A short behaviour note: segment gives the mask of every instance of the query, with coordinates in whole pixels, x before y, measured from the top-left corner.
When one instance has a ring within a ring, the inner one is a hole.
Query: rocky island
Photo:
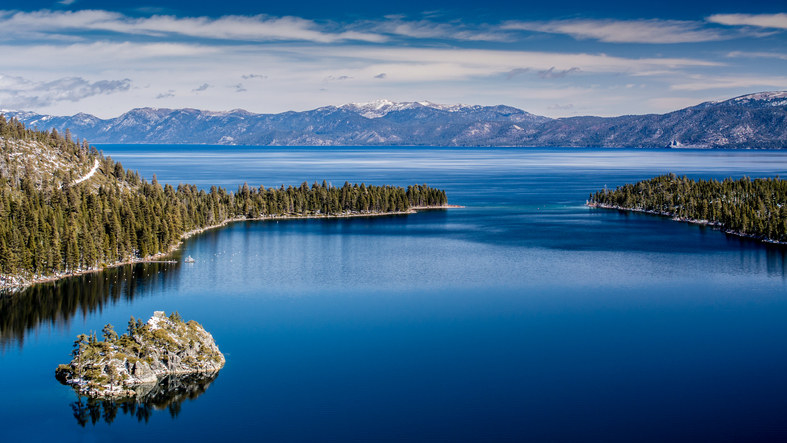
[[[110,323],[103,328],[103,340],[98,340],[93,332],[89,335],[81,334],[74,343],[73,358],[69,364],[60,364],[56,370],[56,378],[65,384],[70,385],[81,395],[103,399],[140,397],[155,389],[158,382],[172,375],[196,374],[213,375],[223,367],[225,359],[209,333],[196,321],[184,321],[176,311],[168,316],[162,311],[157,311],[146,323],[141,320],[130,319],[127,333],[118,335]]]

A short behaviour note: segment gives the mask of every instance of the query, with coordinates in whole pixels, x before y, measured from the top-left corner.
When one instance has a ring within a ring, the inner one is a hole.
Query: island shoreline
[[[179,249],[187,239],[210,230],[220,228],[232,223],[247,221],[298,220],[299,219],[337,219],[407,215],[414,214],[420,211],[447,209],[464,208],[464,205],[447,205],[419,206],[414,206],[405,211],[385,212],[374,212],[364,213],[358,212],[334,214],[320,214],[298,215],[293,214],[277,215],[271,215],[259,217],[237,217],[226,219],[219,223],[185,232],[175,244],[166,251],[140,258],[136,258],[108,264],[97,268],[92,268],[33,279],[28,281],[19,276],[4,276],[0,282],[0,297],[16,293],[37,284],[49,283],[73,277],[101,272],[112,268],[141,263],[172,263],[172,260],[161,260]],[[8,280],[14,281],[22,280],[22,283],[8,284]]]
[[[674,221],[707,226],[720,231],[724,233],[742,238],[753,240],[763,243],[783,246],[787,245],[787,242],[783,242],[770,239],[766,237],[749,234],[725,228],[721,222],[715,221],[694,219],[692,218],[680,217],[673,213],[645,209],[637,208],[629,208],[616,205],[611,205],[602,203],[590,202],[586,202],[586,206],[593,208],[607,209],[630,212],[635,212],[661,216],[670,218]]]

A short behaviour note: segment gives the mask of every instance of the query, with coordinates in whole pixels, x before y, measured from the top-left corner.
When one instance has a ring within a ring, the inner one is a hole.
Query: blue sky
[[[380,99],[490,105],[505,104],[550,117],[665,112],[709,100],[717,100],[758,91],[787,89],[787,1],[617,2],[560,1],[540,2],[489,0],[482,2],[437,1],[359,2],[302,1],[298,2],[164,0],[148,5],[135,1],[60,0],[52,1],[30,0],[18,9],[0,8],[0,108],[66,114],[85,112],[109,118],[135,107],[189,107],[219,111],[240,108],[255,112],[281,112]]]

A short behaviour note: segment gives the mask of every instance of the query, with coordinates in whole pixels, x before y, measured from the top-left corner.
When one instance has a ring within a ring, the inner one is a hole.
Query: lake
[[[267,187],[319,181],[402,185],[424,183],[447,190],[449,202],[465,208],[425,211],[411,215],[348,219],[239,222],[189,239],[175,257],[194,256],[195,264],[141,264],[39,286],[0,301],[0,419],[3,441],[271,440],[276,441],[509,441],[696,441],[785,440],[787,432],[787,248],[729,236],[712,229],[655,216],[584,207],[590,192],[671,172],[695,178],[787,176],[787,152],[709,150],[354,148],[300,148],[102,145],[103,152],[149,179],[155,174],[160,182],[223,186],[235,191],[243,182]],[[216,379],[199,381],[142,405],[86,402],[53,378],[56,364],[68,362],[75,335],[111,324],[123,331],[130,316],[149,318],[155,310],[175,311],[206,326],[228,360]]]

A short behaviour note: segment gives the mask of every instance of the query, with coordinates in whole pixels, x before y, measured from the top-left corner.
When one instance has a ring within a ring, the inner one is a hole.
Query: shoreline
[[[98,273],[111,268],[140,263],[153,263],[160,262],[173,263],[173,260],[161,260],[179,249],[188,238],[205,232],[209,230],[220,228],[232,223],[244,221],[256,221],[310,219],[333,219],[405,215],[414,214],[422,210],[436,210],[441,209],[464,208],[460,205],[439,205],[437,206],[414,206],[405,211],[385,212],[356,212],[335,214],[283,215],[271,215],[251,218],[245,217],[238,217],[230,218],[216,224],[196,229],[183,233],[178,241],[166,251],[140,258],[132,258],[98,267],[40,277],[28,281],[18,276],[2,276],[0,283],[0,297],[18,292],[34,285],[53,282],[71,277],[75,277],[94,273]],[[9,279],[13,283],[6,283]]]
[[[592,208],[611,209],[622,211],[635,212],[668,217],[674,221],[707,226],[720,231],[726,234],[732,235],[743,238],[755,240],[762,243],[780,245],[787,245],[787,242],[783,242],[770,239],[766,237],[749,234],[729,229],[724,228],[721,222],[680,217],[672,213],[645,209],[621,207],[621,206],[598,203],[586,202],[585,206]]]

